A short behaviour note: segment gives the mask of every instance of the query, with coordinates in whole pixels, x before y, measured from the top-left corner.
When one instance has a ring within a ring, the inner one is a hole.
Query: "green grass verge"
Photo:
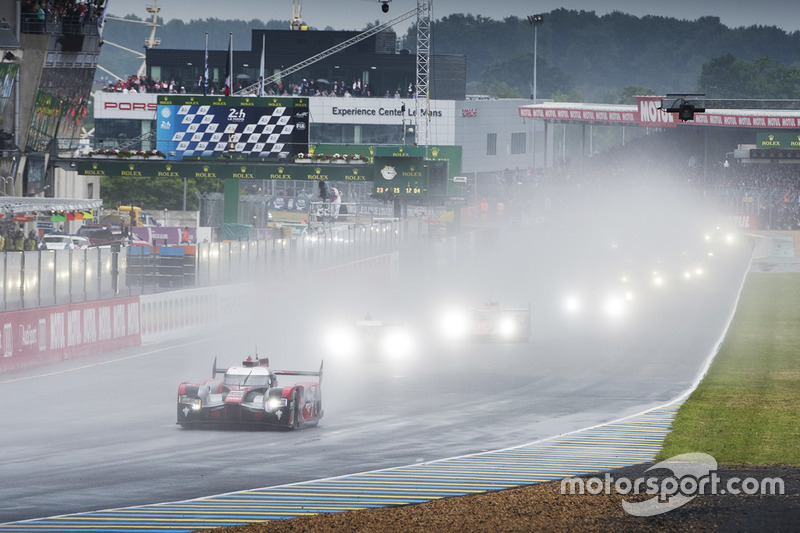
[[[679,410],[670,433],[657,460],[663,460],[681,453],[704,452],[714,456],[719,463],[800,465],[800,273],[750,273],[747,278],[738,308],[721,348],[704,379]]]

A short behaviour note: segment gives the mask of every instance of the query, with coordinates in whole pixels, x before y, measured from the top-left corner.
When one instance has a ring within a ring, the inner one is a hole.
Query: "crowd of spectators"
[[[759,228],[764,229],[800,229],[800,165],[771,163],[744,164],[726,161],[715,166],[706,173],[702,182],[703,189],[710,198],[716,201],[725,209],[736,214],[755,214],[759,216]]]
[[[738,160],[721,158],[710,164],[704,166],[704,147],[687,136],[668,131],[643,136],[616,148],[591,156],[586,165],[563,165],[556,169],[557,177],[565,182],[585,188],[601,188],[611,185],[621,185],[632,188],[641,188],[653,183],[668,183],[675,187],[691,191],[718,206],[721,211],[734,215],[757,214],[759,229],[800,229],[800,164],[744,163]]]
[[[109,92],[134,93],[163,93],[174,94],[187,92],[185,87],[173,79],[163,81],[155,80],[149,76],[139,76],[134,74],[123,80],[109,80],[102,76],[99,81],[102,86],[104,91]]]
[[[297,83],[273,83],[265,87],[265,94],[272,96],[312,96],[335,97],[360,97],[413,98],[416,94],[415,84],[410,83],[404,92],[398,88],[393,91],[387,90],[381,95],[375,92],[370,85],[358,78],[349,83],[337,80],[332,83],[324,79],[304,79]]]
[[[98,20],[102,15],[106,0],[86,0],[82,1],[74,0],[24,0],[21,6],[21,11],[23,22],[23,28],[26,33],[41,33],[46,31],[46,24],[66,24],[81,28],[87,25],[97,29]],[[66,33],[69,28],[61,26]]]
[[[350,83],[339,81],[330,82],[323,79],[308,79],[304,78],[296,83],[270,83],[263,89],[266,96],[296,96],[351,97],[372,97],[381,96],[374,93],[369,84],[364,82],[359,78]],[[139,93],[203,94],[204,86],[202,77],[188,85],[184,81],[173,78],[166,80],[155,80],[149,76],[130,75],[126,80],[111,80],[101,77],[99,81],[106,92]],[[396,89],[392,91],[386,90],[382,96],[386,98],[414,98],[416,94],[416,86],[410,82],[405,90]],[[216,95],[222,92],[220,84],[217,80],[210,80],[207,91],[208,95]],[[251,85],[247,82],[240,80],[235,83],[234,92],[244,89]]]

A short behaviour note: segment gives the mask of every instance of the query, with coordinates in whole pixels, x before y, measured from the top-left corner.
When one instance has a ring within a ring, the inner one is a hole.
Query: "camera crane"
[[[149,37],[145,39],[145,48],[150,49],[160,45],[161,41],[156,35],[156,30],[160,25],[158,22],[158,16],[161,10],[158,4],[158,0],[153,0],[153,4],[146,7],[147,12],[153,16],[150,21],[145,20],[141,21],[110,16],[106,16],[106,20],[114,20],[123,22],[143,24],[151,28]],[[146,73],[146,54],[128,48],[105,39],[104,43],[126,51],[131,53],[143,60],[137,72],[137,76],[144,76]],[[100,69],[116,78],[121,80],[122,78],[105,68],[98,65]]]
[[[430,115],[429,78],[430,68],[429,64],[431,17],[431,10],[432,0],[417,0],[416,7],[390,20],[357,35],[318,54],[265,78],[262,82],[265,86],[339,52],[415,15],[417,19],[417,50],[416,73],[416,108],[415,141],[418,146],[427,146]],[[302,25],[301,12],[301,0],[294,0],[293,11],[292,28]],[[243,88],[234,94],[241,96],[257,94],[259,82]],[[388,11],[388,0],[380,0],[381,4],[387,8],[384,12]]]

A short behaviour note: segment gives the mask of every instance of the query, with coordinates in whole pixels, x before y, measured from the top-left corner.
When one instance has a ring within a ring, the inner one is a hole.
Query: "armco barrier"
[[[0,313],[0,346],[2,350],[0,373],[138,345],[195,328],[228,324],[242,318],[242,314],[256,308],[269,292],[270,276],[262,275],[253,283],[234,284],[179,290],[161,293]],[[290,266],[297,267],[299,276],[312,275],[331,276],[337,279],[356,279],[363,283],[384,285],[397,282],[400,276],[401,252],[392,251],[330,267],[314,269],[306,274],[300,267],[302,254],[297,254]],[[428,243],[429,253],[422,255],[430,262],[425,265],[444,267],[466,259],[475,254],[478,244],[474,235],[462,235]]]
[[[161,335],[171,335],[187,329],[234,322],[255,305],[256,292],[251,284],[243,284],[181,290],[165,293],[139,296],[140,306],[141,334],[143,343],[155,340]]]
[[[141,344],[138,296],[116,299],[0,313],[0,344],[3,356],[0,360],[0,372],[16,370],[119,349]]]
[[[357,279],[359,283],[394,284],[399,280],[399,276],[400,252],[391,252],[360,260],[351,262],[320,270],[319,273],[328,276],[332,276],[338,279],[349,279],[353,278]]]

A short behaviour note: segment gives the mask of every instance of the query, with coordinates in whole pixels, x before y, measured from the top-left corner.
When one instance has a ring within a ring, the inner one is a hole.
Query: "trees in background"
[[[706,16],[693,21],[657,16],[638,17],[618,12],[600,16],[593,11],[557,9],[547,13],[538,31],[537,97],[550,98],[555,94],[582,94],[590,102],[618,101],[627,86],[646,87],[658,94],[696,92],[706,92],[709,97],[726,98],[795,98],[800,86],[797,82],[799,59],[796,52],[800,47],[800,32],[788,33],[775,27],[758,26],[730,28],[722,24],[718,17]],[[481,93],[499,97],[530,98],[532,94],[534,31],[526,19],[527,12],[501,20],[467,14],[454,14],[435,21],[432,34],[432,51],[436,54],[457,54],[466,56],[468,94]],[[174,20],[164,23],[158,32],[162,48],[202,48],[205,31],[213,28],[209,35],[211,49],[225,49],[229,32],[249,37],[235,41],[236,48],[249,50],[251,29],[286,29],[288,21],[234,20],[206,19],[187,22]],[[149,27],[110,20],[109,39],[130,49],[141,49]],[[124,75],[134,73],[142,61],[114,47],[104,45],[100,63],[113,65]],[[415,51],[416,28],[413,24],[403,38],[402,48]]]

